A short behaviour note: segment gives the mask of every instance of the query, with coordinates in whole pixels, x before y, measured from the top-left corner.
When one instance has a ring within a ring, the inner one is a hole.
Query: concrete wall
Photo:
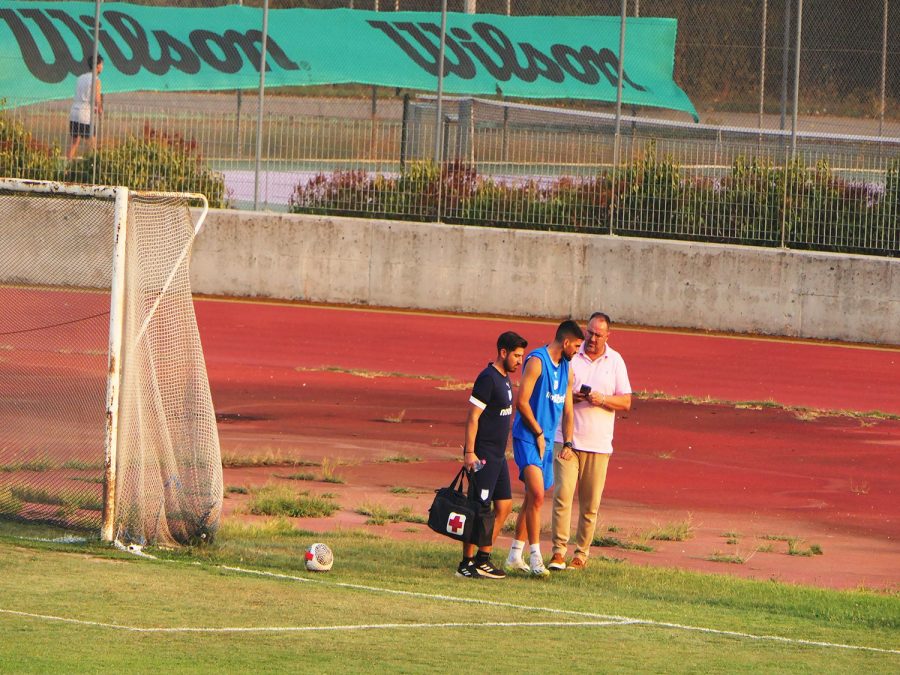
[[[506,315],[583,318],[599,308],[625,323],[895,344],[900,333],[900,260],[593,235],[569,234],[374,220],[212,210],[196,244],[192,266],[193,291],[213,295],[248,296]]]

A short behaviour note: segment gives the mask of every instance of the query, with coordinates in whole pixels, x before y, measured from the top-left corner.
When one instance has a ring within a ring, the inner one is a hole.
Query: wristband
[[[536,438],[543,436],[543,430],[541,430],[535,434]]]
[[[573,449],[573,442],[571,441],[567,441],[563,443],[563,446],[564,448]]]

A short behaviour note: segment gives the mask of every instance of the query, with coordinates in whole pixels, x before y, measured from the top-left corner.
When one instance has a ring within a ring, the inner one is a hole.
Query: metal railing
[[[209,166],[201,179],[221,182],[219,205],[248,209],[257,191],[263,208],[270,209],[619,234],[805,248],[896,256],[900,250],[898,234],[900,139],[801,133],[795,148],[786,133],[623,117],[617,159],[613,115],[468,99],[447,99],[441,140],[445,160],[439,172],[432,160],[435,123],[433,100],[387,99],[374,109],[361,100],[351,114],[349,102],[306,98],[272,98],[262,121],[262,164],[258,189],[254,181],[256,110],[245,99],[239,108],[233,94],[195,94],[169,100],[166,108],[124,102],[125,96],[108,98],[97,142],[99,152],[83,159],[108,182],[141,188],[208,191],[185,166]],[[78,180],[64,158],[68,132],[67,105],[58,102],[6,108],[0,121],[0,170],[16,177]],[[168,164],[160,162],[159,143],[173,151]]]

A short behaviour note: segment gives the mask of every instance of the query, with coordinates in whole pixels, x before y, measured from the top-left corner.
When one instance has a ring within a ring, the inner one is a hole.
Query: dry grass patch
[[[286,454],[280,448],[265,448],[247,452],[226,451],[222,453],[222,466],[228,468],[260,467],[267,466],[290,466],[294,467],[305,466],[316,466],[317,463],[304,460]]]
[[[366,524],[371,525],[384,525],[388,523],[406,522],[419,524],[423,524],[427,522],[426,518],[418,513],[414,513],[411,507],[403,507],[396,511],[391,511],[387,508],[383,506],[375,504],[363,504],[355,509],[355,512],[368,517]]]
[[[727,553],[716,550],[705,559],[714,562],[718,562],[734,564],[745,564],[754,555],[751,553],[746,555],[738,553]]]
[[[467,382],[452,382],[448,381],[443,384],[435,387],[437,389],[443,391],[463,391],[471,389],[474,384]]]
[[[644,534],[645,538],[649,540],[668,541],[684,541],[692,537],[694,528],[692,518],[689,514],[686,519],[682,521],[668,523],[664,525],[655,524],[655,527]]]
[[[854,494],[861,495],[865,495],[869,493],[869,485],[867,481],[856,481],[852,479],[850,481],[850,489]]]
[[[798,536],[782,535],[762,535],[760,539],[771,541],[781,541],[787,543],[787,554],[792,556],[807,557],[824,554],[822,547],[818,544],[814,543],[807,546],[805,540]]]
[[[820,417],[846,417],[858,420],[862,426],[872,426],[877,420],[900,420],[900,414],[890,413],[878,410],[861,411],[837,409],[812,409],[800,406],[793,406],[780,403],[772,399],[761,401],[738,401],[723,399],[716,399],[710,396],[697,397],[693,396],[675,396],[657,390],[652,392],[644,391],[635,392],[634,396],[640,400],[654,400],[685,403],[693,405],[715,405],[728,406],[741,410],[752,410],[775,409],[781,410],[794,414],[799,420],[812,421]]]
[[[414,456],[409,456],[401,454],[394,454],[396,455],[391,455],[378,460],[379,463],[413,463],[422,461],[420,457]]]
[[[398,413],[394,415],[388,415],[383,417],[382,421],[390,423],[395,423],[400,424],[404,419],[406,412],[405,408]]]
[[[298,493],[289,487],[278,485],[269,485],[252,490],[248,508],[249,513],[256,515],[298,517],[326,517],[330,516],[339,509],[338,505],[324,496],[312,496],[307,492]]]
[[[605,547],[611,547],[620,548],[624,550],[635,550],[645,552],[650,552],[654,551],[654,547],[642,541],[632,541],[618,537],[608,536],[595,536],[592,542],[592,546]]]

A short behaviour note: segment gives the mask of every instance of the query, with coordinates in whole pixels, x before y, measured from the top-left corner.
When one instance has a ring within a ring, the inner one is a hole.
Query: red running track
[[[320,367],[324,366],[425,375],[439,375],[470,382],[483,364],[492,359],[497,335],[504,330],[515,330],[529,340],[529,348],[545,344],[552,338],[555,322],[483,318],[299,305],[199,300],[195,303],[207,360],[218,366],[252,363],[259,366]],[[731,401],[774,401],[786,405],[829,410],[878,411],[900,415],[900,348],[831,344],[763,338],[708,335],[614,326],[610,344],[624,355],[634,390]]]
[[[229,454],[276,452],[317,463],[323,456],[348,460],[346,486],[327,485],[339,494],[343,510],[316,528],[359,527],[352,506],[384,498],[385,486],[406,485],[416,488],[410,497],[389,496],[390,501],[424,513],[430,491],[447,480],[457,465],[468,392],[465,386],[494,355],[495,337],[504,330],[518,330],[535,348],[551,339],[555,323],[294,305],[200,300],[196,304],[223,446]],[[616,550],[637,562],[718,572],[722,565],[707,560],[710,553],[725,547],[722,532],[742,532],[738,549],[755,546],[762,535],[794,535],[825,546],[828,554],[803,561],[776,551],[725,571],[732,574],[839,587],[894,588],[898,582],[900,523],[900,466],[895,460],[900,441],[900,421],[821,416],[758,406],[702,405],[639,399],[629,414],[620,414],[602,513],[606,522],[638,532],[662,519],[696,518],[693,539],[660,547],[650,558]],[[614,327],[611,344],[625,355],[634,389],[673,395],[739,401],[772,400],[789,405],[821,409],[879,410],[900,415],[898,349],[703,335]],[[229,468],[226,481],[252,485],[279,479],[275,472]],[[415,464],[384,464],[383,458],[400,452],[422,458]],[[373,379],[333,372],[332,368],[386,373]],[[514,481],[514,499],[520,498],[521,483]]]

